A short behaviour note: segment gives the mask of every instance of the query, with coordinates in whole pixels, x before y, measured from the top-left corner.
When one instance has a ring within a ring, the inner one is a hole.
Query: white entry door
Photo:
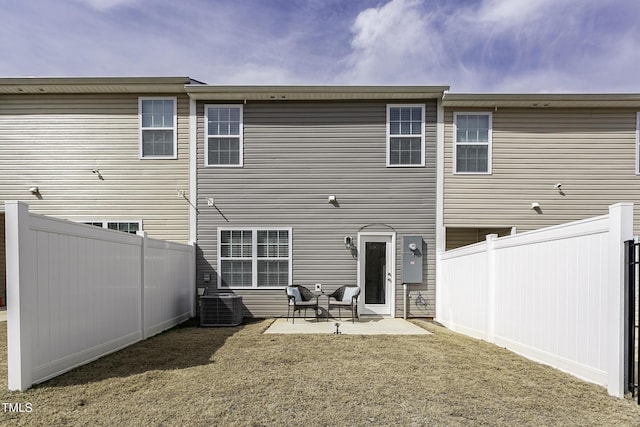
[[[358,238],[358,279],[361,292],[359,307],[360,314],[364,314],[394,317],[395,297],[395,233],[359,233]]]

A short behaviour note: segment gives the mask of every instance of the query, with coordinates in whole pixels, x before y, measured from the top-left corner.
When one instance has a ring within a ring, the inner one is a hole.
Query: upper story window
[[[387,166],[401,167],[412,166],[425,166],[425,105],[415,104],[408,105],[387,105]]]
[[[492,113],[460,113],[454,113],[454,173],[459,174],[465,173],[474,174],[491,174],[492,117]]]
[[[242,105],[205,105],[205,125],[206,129],[205,152],[205,162],[206,166],[233,166],[237,167],[243,165],[243,109]]]
[[[292,228],[223,228],[218,230],[218,288],[282,288],[291,285],[292,257],[291,238]]]
[[[176,98],[139,98],[140,150],[140,159],[147,159],[152,158],[157,159],[173,159],[177,158],[177,131]]]

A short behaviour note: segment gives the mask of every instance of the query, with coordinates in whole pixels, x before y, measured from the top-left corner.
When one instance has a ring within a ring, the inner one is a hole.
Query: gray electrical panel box
[[[423,283],[423,241],[421,236],[403,236],[402,263],[402,283]]]

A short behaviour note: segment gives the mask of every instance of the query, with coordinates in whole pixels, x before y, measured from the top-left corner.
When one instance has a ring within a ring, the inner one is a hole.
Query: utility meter
[[[403,239],[402,264],[402,279],[403,283],[423,283],[423,241],[421,236],[404,236]]]

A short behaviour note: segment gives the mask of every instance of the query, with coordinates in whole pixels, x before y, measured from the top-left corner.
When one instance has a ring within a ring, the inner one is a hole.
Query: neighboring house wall
[[[510,235],[512,230],[511,228],[503,228],[497,227],[495,228],[448,228],[446,235],[446,250],[448,250],[480,242],[486,239],[486,235],[492,234],[496,234],[501,237]]]
[[[640,177],[636,175],[636,109],[624,108],[517,108],[477,109],[461,107],[445,108],[444,199],[444,224],[451,238],[447,234],[447,248],[455,247],[451,243],[466,232],[468,236],[479,234],[478,242],[486,238],[479,228],[505,228],[516,227],[517,233],[575,220],[606,214],[609,205],[619,202],[634,202],[636,211],[634,229],[636,233],[640,232],[640,216],[637,211],[640,200]],[[454,174],[454,136],[453,132],[454,112],[486,111],[492,114],[492,174]],[[538,211],[530,207],[535,201],[541,205]],[[561,192],[553,186],[562,183]]]
[[[436,181],[436,100],[407,102],[426,104],[426,167],[386,167],[386,105],[401,103],[395,100],[388,102],[248,102],[244,107],[244,167],[204,167],[204,105],[214,102],[197,102],[198,126],[197,130],[198,240],[197,283],[202,287],[204,274],[210,274],[209,294],[217,293],[217,228],[222,227],[292,227],[292,283],[310,286],[321,282],[324,290],[330,291],[344,284],[357,284],[357,261],[344,246],[344,236],[357,237],[358,231],[396,231],[396,316],[402,315],[401,242],[404,235],[421,235],[426,245],[423,284],[410,285],[409,316],[434,316]],[[287,314],[287,304],[284,289],[241,289],[219,290],[242,295],[247,315],[258,317]],[[427,306],[414,304],[419,291],[427,301]],[[328,195],[336,195],[337,205],[328,203]],[[215,206],[207,206],[207,198],[213,198]]]
[[[120,94],[92,94],[0,95],[0,200],[20,200],[28,203],[32,212],[75,220],[91,220],[142,221],[143,228],[151,237],[181,242],[189,241],[189,203],[177,194],[178,189],[189,190],[189,102],[186,95],[177,95],[177,159],[139,159],[139,96],[157,96],[176,97],[176,93],[124,93]],[[39,186],[41,198],[31,194],[29,188]],[[98,169],[103,179],[92,173],[92,169]]]

